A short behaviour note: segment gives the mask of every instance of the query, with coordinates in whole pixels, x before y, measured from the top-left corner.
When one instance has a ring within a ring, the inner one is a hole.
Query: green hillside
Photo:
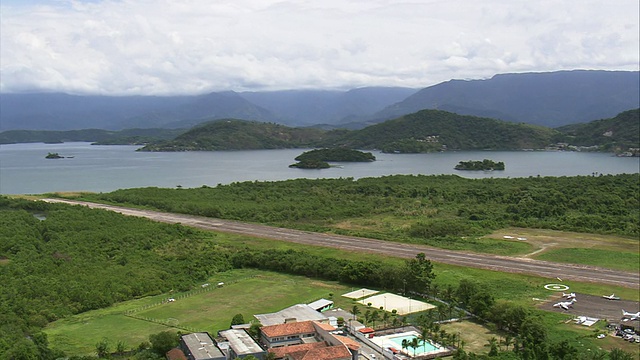
[[[516,124],[493,119],[459,115],[443,111],[425,110],[413,114],[355,131],[340,130],[330,131],[314,128],[293,128],[277,124],[245,121],[241,120],[222,120],[210,122],[193,128],[173,140],[148,145],[140,150],[151,151],[241,150],[316,147],[334,147],[358,149],[379,149],[385,152],[416,153],[446,150],[468,150],[481,149],[500,150],[535,149],[547,147],[559,133],[552,129],[526,124]]]
[[[543,127],[525,124],[517,124],[492,119],[467,116],[436,110],[424,110],[422,111],[349,133],[340,139],[338,145],[354,148],[371,149],[379,149],[385,152],[415,153],[445,150],[471,150],[482,149],[499,150],[536,149],[543,148],[551,144],[558,131]]]
[[[273,149],[309,147],[320,139],[325,132],[324,130],[312,128],[293,128],[277,124],[230,119],[209,122],[195,127],[172,140],[148,145],[139,150],[146,151],[205,151],[238,150]]]
[[[568,125],[556,129],[566,135],[565,142],[571,145],[580,146],[596,146],[602,151],[625,152],[632,148],[640,148],[640,109],[636,109],[623,112],[613,118],[598,120],[587,123]]]

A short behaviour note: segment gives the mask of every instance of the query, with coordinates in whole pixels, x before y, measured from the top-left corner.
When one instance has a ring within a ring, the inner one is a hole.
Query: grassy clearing
[[[104,338],[108,339],[113,350],[117,341],[123,341],[127,348],[135,348],[142,342],[148,340],[149,334],[157,333],[168,329],[164,326],[123,316],[125,311],[131,310],[160,302],[165,296],[156,296],[124,302],[108,308],[83,313],[56,321],[48,325],[46,330],[51,348],[62,350],[69,355],[95,355],[95,345]]]
[[[252,320],[254,314],[274,312],[298,303],[308,303],[323,298],[329,298],[330,293],[334,293],[334,298],[343,293],[347,292],[348,288],[336,283],[326,282],[300,277],[267,272],[254,272],[252,276],[203,294],[183,299],[154,308],[137,313],[137,315],[158,319],[176,319],[183,325],[212,333],[229,328],[232,316],[240,312],[246,321]]]
[[[462,322],[457,322],[442,324],[440,327],[448,333],[454,334],[458,334],[464,342],[464,347],[465,351],[479,354],[488,353],[489,349],[486,345],[492,337],[499,338],[499,335],[480,324],[470,321],[460,321]]]
[[[368,237],[393,241],[422,244],[444,249],[485,253],[508,256],[523,255],[535,250],[534,246],[525,242],[513,241],[507,242],[500,239],[496,239],[488,237],[479,238],[473,237],[461,237],[457,239],[449,238],[420,239],[408,237],[404,235],[415,221],[415,219],[404,217],[397,217],[385,215],[378,215],[365,218],[354,218],[328,225],[330,227],[348,235]]]
[[[159,320],[176,319],[179,325],[214,334],[221,330],[229,328],[232,317],[240,312],[247,321],[253,320],[253,314],[273,312],[298,303],[306,303],[322,298],[328,298],[331,292],[337,306],[351,307],[352,301],[339,296],[351,290],[347,287],[336,283],[274,273],[251,270],[233,270],[211,279],[211,284],[222,280],[226,286],[188,297],[181,297],[182,294],[171,294],[177,301],[160,305],[146,310],[135,312],[138,315]],[[126,317],[123,312],[159,303],[170,295],[163,295],[125,302],[109,308],[88,312],[57,321],[49,325],[46,330],[52,348],[63,350],[70,355],[94,354],[96,344],[105,337],[113,348],[121,340],[127,348],[135,348],[151,334],[173,329],[153,322]]]
[[[504,240],[504,236],[527,238],[523,242],[531,245],[534,250],[524,256],[531,258],[550,261],[588,265],[636,272],[640,271],[640,241],[636,238],[631,238],[619,236],[582,233],[541,229],[507,228],[494,232],[484,238],[501,239],[507,244],[512,241]]]
[[[640,272],[640,254],[637,250],[633,252],[625,252],[612,250],[577,248],[561,248],[547,251],[534,257],[537,259],[556,262],[584,264],[634,272]]]

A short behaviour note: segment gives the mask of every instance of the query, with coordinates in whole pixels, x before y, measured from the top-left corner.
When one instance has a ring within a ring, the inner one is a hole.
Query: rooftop
[[[213,339],[206,333],[194,333],[181,336],[184,343],[185,343],[195,360],[204,359],[208,359],[225,356],[222,352],[216,345]]]
[[[274,313],[260,314],[255,315],[255,318],[264,326],[268,326],[280,324],[284,324],[286,319],[295,319],[299,322],[304,321],[328,321],[328,318],[308,305],[304,304],[297,304]]]
[[[323,360],[346,359],[351,359],[351,353],[346,347],[341,345],[333,346],[328,346],[324,343],[319,343],[301,344],[270,349],[269,351],[275,354],[277,358],[281,358],[287,355],[296,360]]]
[[[234,350],[236,354],[241,355],[246,355],[258,353],[264,351],[260,345],[244,330],[240,329],[232,329],[228,330],[222,331],[221,330],[220,335],[227,339],[230,347]]]
[[[318,310],[330,305],[331,305],[335,302],[325,299],[320,299],[309,304],[307,305],[315,310]]]
[[[315,333],[316,330],[311,321],[305,321],[303,322],[294,322],[290,323],[273,325],[269,326],[265,326],[260,329],[262,333],[266,336],[270,338],[296,334],[309,333]]]

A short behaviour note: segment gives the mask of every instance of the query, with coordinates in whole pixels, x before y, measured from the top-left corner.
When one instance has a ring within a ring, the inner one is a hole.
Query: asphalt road
[[[567,280],[605,284],[640,289],[640,274],[636,273],[579,265],[556,263],[529,259],[489,255],[446,250],[420,245],[406,244],[356,237],[309,232],[220,219],[136,209],[110,205],[59,199],[44,199],[44,201],[65,203],[109,210],[132,216],[145,217],[156,221],[168,223],[177,223],[202,229],[310,245],[343,249],[348,251],[372,253],[404,258],[414,258],[416,254],[422,252],[433,262],[512,273],[530,274],[548,278],[555,282],[557,277]]]

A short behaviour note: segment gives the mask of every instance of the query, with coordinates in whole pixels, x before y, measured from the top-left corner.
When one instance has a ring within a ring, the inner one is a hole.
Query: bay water
[[[640,158],[618,157],[605,153],[546,151],[468,151],[421,154],[388,154],[372,151],[378,160],[368,163],[334,163],[332,168],[317,170],[289,168],[295,162],[294,158],[308,149],[195,152],[137,152],[138,146],[120,145],[100,146],[87,143],[64,143],[58,144],[25,143],[19,144],[0,145],[0,194],[38,194],[50,192],[75,191],[107,192],[123,188],[150,187],[187,188],[247,181],[275,181],[299,178],[350,178],[377,177],[399,174],[427,175],[454,174],[467,178],[594,175],[605,174],[636,173],[640,172]],[[505,171],[459,171],[454,169],[458,162],[485,159],[505,162]],[[58,153],[63,159],[45,159],[47,153]]]

